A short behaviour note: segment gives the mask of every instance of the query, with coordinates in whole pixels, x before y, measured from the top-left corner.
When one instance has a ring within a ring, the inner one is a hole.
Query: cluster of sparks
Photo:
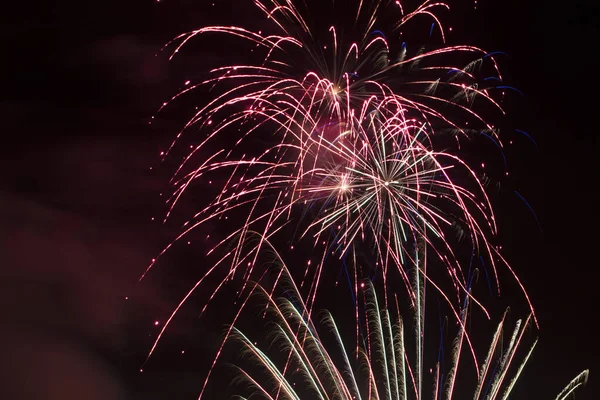
[[[221,185],[217,194],[185,224],[183,232],[161,252],[161,256],[197,228],[226,218],[228,231],[209,252],[218,259],[196,283],[163,326],[151,353],[177,311],[198,287],[220,271],[223,278],[213,289],[211,300],[226,282],[241,276],[244,288],[265,273],[254,266],[267,241],[283,240],[291,247],[302,239],[315,247],[301,274],[307,287],[307,310],[311,311],[331,257],[341,259],[356,297],[369,269],[382,279],[386,307],[389,293],[397,294],[399,285],[389,283],[396,276],[403,282],[411,304],[417,309],[420,297],[407,272],[407,265],[418,265],[413,249],[424,244],[446,272],[457,299],[465,296],[486,310],[470,293],[456,246],[464,237],[472,254],[487,259],[497,280],[497,263],[502,263],[512,272],[491,240],[498,231],[490,202],[479,174],[450,150],[439,150],[437,138],[446,138],[457,147],[474,132],[483,132],[502,147],[495,127],[476,111],[475,103],[502,116],[503,110],[495,96],[504,86],[490,86],[502,80],[494,55],[472,46],[444,46],[432,50],[420,49],[410,52],[398,33],[412,20],[428,18],[445,44],[445,31],[435,11],[449,8],[445,3],[426,0],[412,12],[406,12],[400,3],[383,0],[359,1],[346,30],[331,25],[324,39],[293,0],[255,0],[256,7],[263,12],[274,33],[265,33],[236,26],[210,26],[180,35],[167,45],[177,54],[185,44],[202,35],[221,34],[249,43],[258,62],[223,66],[213,69],[205,81],[189,84],[172,101],[202,87],[220,91],[193,115],[163,156],[175,150],[183,134],[193,127],[207,135],[184,159],[173,178],[175,190],[169,201],[168,217],[183,196],[193,185],[209,180]],[[420,276],[442,295],[460,322],[460,311],[438,279],[423,269]],[[390,38],[376,28],[382,14],[398,16],[390,28]],[[452,59],[470,58],[466,66],[453,65]],[[250,235],[261,238],[251,246],[247,245]]]

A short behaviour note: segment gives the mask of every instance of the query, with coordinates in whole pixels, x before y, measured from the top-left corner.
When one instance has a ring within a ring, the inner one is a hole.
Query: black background
[[[214,21],[243,24],[246,7],[229,8],[220,1],[189,0],[76,2],[65,0],[41,4],[13,3],[3,10],[1,80],[2,165],[0,301],[3,328],[0,337],[2,397],[7,399],[44,398],[196,398],[210,354],[202,351],[206,343],[216,343],[222,327],[191,327],[183,323],[174,328],[165,353],[145,365],[143,374],[138,371],[157,331],[153,320],[163,321],[189,285],[185,268],[198,268],[203,258],[192,253],[180,255],[183,273],[175,257],[149,280],[136,283],[149,261],[178,230],[176,225],[161,226],[163,193],[167,193],[168,170],[159,168],[159,151],[169,144],[182,119],[175,114],[153,127],[147,124],[158,107],[213,56],[210,52],[187,55],[183,63],[169,64],[164,55],[154,56],[163,44],[177,34]],[[538,312],[542,329],[539,345],[516,393],[517,398],[552,398],[580,369],[591,368],[591,382],[576,398],[595,399],[597,377],[597,228],[598,81],[597,76],[598,5],[576,0],[553,6],[549,2],[481,0],[477,11],[470,4],[455,4],[450,19],[462,41],[509,54],[503,63],[506,80],[526,95],[510,105],[509,115],[514,125],[532,134],[540,150],[525,141],[510,156],[512,179],[507,191],[517,190],[529,200],[544,228],[540,232],[530,212],[513,195],[500,197],[498,208],[501,237],[505,252],[529,291]]]

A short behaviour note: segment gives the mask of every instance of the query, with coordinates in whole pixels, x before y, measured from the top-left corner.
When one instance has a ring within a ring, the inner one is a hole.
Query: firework
[[[377,26],[382,15],[397,15],[389,30],[396,38],[411,20],[428,17],[444,42],[444,29],[434,11],[447,8],[446,4],[426,1],[409,13],[397,2],[356,2],[356,12],[344,27],[331,26],[323,36],[307,17],[308,13],[295,2],[270,0],[256,3],[266,18],[265,32],[232,26],[209,26],[177,37],[171,44],[177,54],[188,41],[205,34],[223,34],[247,42],[260,57],[249,57],[250,63],[214,68],[210,77],[178,94],[175,99],[202,86],[221,91],[194,114],[164,156],[173,151],[185,131],[192,127],[207,135],[184,159],[173,178],[175,190],[169,204],[168,218],[181,197],[196,185],[208,182],[219,186],[214,197],[185,224],[184,230],[162,253],[201,226],[221,220],[226,231],[208,253],[218,259],[183,300],[212,274],[225,270],[223,279],[214,289],[215,293],[228,281],[238,277],[246,284],[263,273],[254,267],[265,240],[283,240],[290,248],[303,240],[314,247],[301,272],[307,287],[309,308],[313,305],[330,256],[341,259],[357,296],[360,279],[380,275],[385,287],[395,274],[401,278],[413,304],[418,297],[408,279],[406,268],[418,243],[426,243],[443,266],[458,300],[468,289],[455,246],[463,236],[470,242],[469,252],[487,259],[496,277],[496,262],[506,263],[490,240],[497,233],[492,207],[477,173],[451,151],[436,150],[438,138],[467,139],[475,128],[497,139],[494,127],[472,108],[476,100],[502,113],[499,102],[491,95],[495,88],[484,84],[501,79],[493,55],[471,46],[453,46],[409,51],[405,42],[389,39]],[[433,273],[423,272],[422,278],[442,293],[447,291]],[[251,232],[258,232],[261,239],[252,247],[244,246]],[[461,60],[465,55],[471,60],[462,67],[441,60]],[[494,72],[494,79],[482,79],[483,70]]]
[[[445,369],[440,355],[429,375],[423,374],[424,364],[423,353],[411,351],[421,347],[420,339],[424,337],[423,325],[417,322],[412,336],[397,310],[381,309],[373,287],[369,282],[364,285],[365,304],[364,327],[366,334],[355,358],[347,349],[343,334],[330,313],[326,312],[319,327],[314,323],[298,292],[286,291],[287,297],[276,299],[266,290],[258,287],[258,291],[266,296],[269,312],[275,318],[273,348],[284,352],[284,357],[274,358],[243,332],[234,328],[229,339],[242,344],[253,364],[251,368],[237,367],[241,380],[251,392],[253,398],[282,399],[320,398],[325,399],[421,399],[425,398],[450,400],[470,391],[473,399],[508,399],[536,346],[537,338],[528,348],[524,348],[524,333],[530,327],[531,317],[516,322],[512,331],[508,330],[507,311],[503,316],[491,339],[489,348],[470,385],[463,379],[457,389],[457,375],[465,376],[459,367],[465,363],[461,359],[466,336],[465,325],[468,309],[468,297],[461,312],[462,324],[458,324],[458,333],[451,347],[450,366]],[[565,400],[587,382],[589,371],[585,369],[561,391],[555,400]],[[333,341],[324,341],[320,333],[326,329],[325,336],[332,336]],[[441,346],[438,355],[446,351]],[[416,343],[408,343],[411,336]]]

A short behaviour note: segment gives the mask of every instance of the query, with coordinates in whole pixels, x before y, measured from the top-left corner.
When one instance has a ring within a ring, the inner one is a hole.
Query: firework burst
[[[409,52],[405,42],[389,39],[377,26],[392,15],[397,15],[388,27],[393,38],[413,20],[429,18],[444,42],[444,29],[434,11],[449,8],[445,3],[426,1],[409,13],[396,1],[356,2],[356,11],[345,27],[330,26],[324,40],[297,2],[271,0],[254,2],[265,16],[269,33],[233,26],[213,26],[180,35],[171,44],[176,54],[191,40],[201,35],[218,33],[240,39],[262,54],[254,63],[216,67],[209,78],[179,93],[174,99],[202,86],[221,91],[192,117],[165,154],[174,151],[184,132],[193,127],[208,135],[184,158],[173,179],[175,190],[169,202],[168,217],[183,195],[196,185],[208,181],[220,184],[216,195],[185,223],[184,231],[162,251],[161,256],[177,242],[201,226],[221,219],[227,231],[208,252],[217,255],[217,260],[183,300],[220,268],[226,270],[223,280],[213,289],[215,293],[228,281],[241,276],[244,286],[262,273],[254,267],[265,240],[280,240],[291,248],[303,239],[314,247],[301,273],[308,288],[308,303],[310,308],[322,283],[327,260],[333,256],[342,260],[356,297],[360,280],[366,277],[381,276],[387,293],[394,272],[401,277],[413,304],[418,297],[408,279],[406,266],[412,263],[413,250],[420,242],[428,244],[446,272],[457,299],[468,293],[456,246],[462,236],[469,239],[468,253],[486,256],[496,276],[496,262],[506,263],[490,240],[497,233],[494,215],[484,187],[475,171],[449,150],[437,150],[439,137],[453,138],[458,143],[476,127],[497,139],[494,128],[473,107],[475,100],[503,113],[499,103],[491,94],[495,88],[483,84],[501,79],[493,55],[471,46],[451,46]],[[433,274],[424,272],[423,278],[443,294],[447,291]],[[245,246],[249,234],[257,231],[262,239],[252,247]],[[459,59],[464,55],[472,59],[463,67],[441,61]],[[486,80],[479,76],[485,70],[495,73],[494,79]],[[349,37],[361,31],[355,39]]]
[[[440,343],[437,363],[424,375],[425,363],[422,349],[423,326],[417,314],[414,333],[408,328],[413,324],[405,324],[398,310],[381,308],[373,286],[368,281],[363,287],[364,304],[363,339],[355,357],[348,351],[343,332],[329,312],[325,312],[320,324],[315,323],[296,289],[286,290],[286,297],[276,299],[266,290],[257,285],[255,289],[267,299],[269,313],[276,321],[272,326],[274,351],[265,351],[253,339],[234,327],[228,339],[242,345],[248,358],[253,361],[252,367],[236,367],[242,381],[254,398],[281,399],[319,398],[324,399],[392,399],[401,400],[430,398],[435,400],[444,399],[450,400],[467,394],[475,400],[509,399],[537,343],[537,338],[528,348],[524,348],[524,334],[531,326],[531,315],[524,320],[518,320],[510,330],[506,311],[497,326],[481,364],[474,357],[476,371],[469,371],[459,366],[466,364],[461,358],[468,335],[465,328],[469,306],[468,296],[461,311],[461,323],[457,324],[458,332],[449,351],[450,365],[444,367],[443,354],[447,352]],[[577,388],[586,384],[589,372],[585,369],[561,391],[555,400],[568,400]],[[464,379],[457,383],[457,376],[466,377],[468,371],[473,377],[471,383]]]

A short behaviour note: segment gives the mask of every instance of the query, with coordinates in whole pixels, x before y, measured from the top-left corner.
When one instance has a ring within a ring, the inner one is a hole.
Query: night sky
[[[160,105],[224,53],[197,47],[170,64],[165,54],[157,55],[162,45],[179,33],[208,24],[220,23],[256,25],[251,7],[228,8],[241,0],[83,1],[63,0],[36,5],[18,1],[2,12],[1,108],[3,138],[0,177],[0,309],[3,327],[0,333],[0,397],[8,399],[160,399],[195,399],[204,381],[204,374],[225,323],[209,313],[200,320],[193,301],[169,332],[162,351],[139,371],[160,325],[205,266],[201,247],[176,253],[145,281],[136,282],[150,261],[179,230],[181,221],[161,225],[171,168],[159,164],[159,152],[168,146],[187,115],[175,108],[151,125],[147,124]],[[552,398],[583,368],[591,369],[589,386],[578,393],[577,399],[596,399],[598,366],[597,321],[599,300],[597,247],[598,205],[597,187],[598,113],[597,47],[600,6],[581,0],[573,0],[554,7],[542,1],[480,0],[478,9],[458,0],[447,20],[462,42],[506,53],[501,65],[507,84],[518,88],[525,96],[513,95],[507,110],[511,126],[529,133],[537,144],[522,139],[508,153],[511,175],[494,198],[504,252],[530,293],[541,323],[540,341],[513,398],[532,399]],[[518,290],[508,289],[499,304],[522,303]],[[514,195],[516,189],[536,211],[542,230],[525,204]],[[227,386],[226,371],[216,375]],[[515,312],[527,312],[520,304]]]

